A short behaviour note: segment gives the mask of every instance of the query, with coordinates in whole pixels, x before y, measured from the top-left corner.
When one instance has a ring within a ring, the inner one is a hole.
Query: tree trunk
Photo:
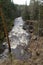
[[[11,48],[9,39],[8,35],[7,28],[4,17],[3,11],[1,5],[0,6],[0,13],[2,20],[3,25],[5,34],[6,36],[9,49],[10,54],[11,52]]]

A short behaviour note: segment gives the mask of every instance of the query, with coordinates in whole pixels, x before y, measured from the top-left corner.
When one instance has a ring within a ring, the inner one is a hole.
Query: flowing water
[[[24,22],[22,18],[23,17],[18,17],[20,18],[16,18],[14,23],[14,27],[13,28],[9,34],[9,35],[11,42],[11,48],[14,49],[19,45],[24,46],[28,45],[29,39],[29,35],[24,29],[23,31],[23,26]]]
[[[25,49],[27,49],[29,42],[29,36],[30,36],[23,28],[24,22],[22,18],[23,17],[19,17],[15,19],[14,22],[14,26],[10,32],[9,35],[11,47],[13,55],[15,55],[16,59],[22,59],[20,60],[28,59],[30,56],[29,52],[25,51]],[[5,53],[4,54],[5,56]]]

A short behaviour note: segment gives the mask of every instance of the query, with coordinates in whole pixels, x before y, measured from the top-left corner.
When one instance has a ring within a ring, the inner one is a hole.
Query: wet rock
[[[31,39],[36,40],[37,40],[37,36],[35,35],[33,35]]]
[[[39,50],[38,52],[37,50],[36,55],[39,56],[40,54]]]
[[[6,45],[2,45],[0,48],[0,54],[2,54],[6,48]]]

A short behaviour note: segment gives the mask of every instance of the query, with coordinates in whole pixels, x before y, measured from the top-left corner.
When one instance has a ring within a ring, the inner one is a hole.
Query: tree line
[[[7,26],[7,31],[9,32],[12,28],[14,24],[14,19],[19,16],[21,15],[17,13],[19,13],[18,5],[17,5],[12,2],[10,1],[12,0],[0,0],[0,5],[2,9],[4,16],[5,22]],[[2,46],[2,44],[5,40],[5,34],[2,21],[1,12],[0,15],[0,50]]]

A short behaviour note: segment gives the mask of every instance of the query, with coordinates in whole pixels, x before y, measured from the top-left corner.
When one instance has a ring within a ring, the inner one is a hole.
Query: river
[[[24,22],[22,18],[23,17],[19,17],[14,20],[14,25],[12,29],[9,33],[10,45],[11,43],[12,54],[17,58],[15,59],[19,59],[22,60],[27,59],[31,56],[30,53],[31,52],[24,51],[28,48],[29,42],[29,38],[30,34],[26,32],[27,31],[23,29]],[[3,56],[5,57],[8,50],[8,49],[4,51]],[[2,43],[5,44],[7,42]],[[8,45],[7,44],[7,46],[8,46]],[[3,57],[2,56],[2,58],[3,58]]]

